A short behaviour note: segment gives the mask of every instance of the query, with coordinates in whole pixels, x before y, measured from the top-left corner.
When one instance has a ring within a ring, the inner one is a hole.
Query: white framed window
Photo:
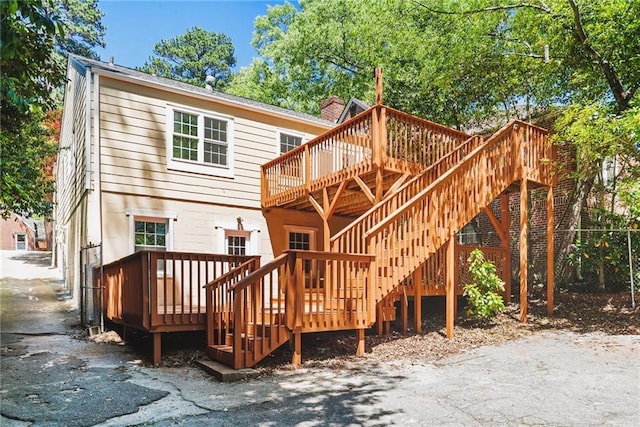
[[[168,225],[167,220],[156,220],[140,218],[134,220],[134,248],[135,252],[142,250],[167,251],[167,243]]]
[[[252,253],[251,236],[251,231],[225,229],[225,239],[226,253],[230,255],[247,255]]]
[[[291,132],[280,131],[278,132],[279,144],[279,154],[283,154],[303,144],[303,135]]]
[[[233,177],[234,169],[234,157],[233,140],[234,122],[232,117],[181,106],[167,106],[167,128],[166,132],[167,158],[168,169],[226,177]]]
[[[18,250],[26,250],[27,248],[27,235],[24,233],[16,233],[15,236],[15,249]]]
[[[130,253],[146,250],[169,251],[173,250],[173,237],[174,221],[177,220],[177,215],[173,212],[156,211],[146,210],[130,209],[125,212],[129,219]]]

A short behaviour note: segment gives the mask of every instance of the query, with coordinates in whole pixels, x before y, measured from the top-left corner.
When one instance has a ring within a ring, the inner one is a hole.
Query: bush
[[[478,249],[472,251],[468,260],[471,283],[465,285],[464,290],[464,294],[467,298],[467,314],[471,317],[477,320],[486,320],[494,317],[505,309],[504,303],[502,297],[496,292],[504,290],[504,283],[497,274],[495,266],[491,261],[485,260],[483,253]]]

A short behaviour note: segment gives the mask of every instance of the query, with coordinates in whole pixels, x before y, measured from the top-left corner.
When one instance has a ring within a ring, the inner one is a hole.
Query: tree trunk
[[[564,233],[563,237],[560,243],[556,258],[555,273],[555,277],[559,279],[563,277],[566,269],[568,256],[575,238],[577,225],[584,203],[594,184],[594,177],[587,177],[580,179],[577,183],[573,198],[573,202],[569,210],[567,220],[568,228],[568,232]]]

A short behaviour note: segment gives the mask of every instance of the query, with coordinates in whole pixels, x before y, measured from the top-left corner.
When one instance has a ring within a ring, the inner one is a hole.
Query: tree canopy
[[[207,76],[215,77],[215,87],[220,89],[226,85],[231,77],[231,70],[236,64],[233,44],[230,38],[222,33],[210,32],[198,27],[192,27],[186,33],[167,40],[162,40],[154,46],[154,55],[139,69],[145,72],[179,80],[192,84],[202,86]]]
[[[49,215],[51,208],[52,182],[46,171],[45,162],[50,161],[55,152],[56,141],[51,140],[51,128],[55,128],[56,114],[48,111],[58,106],[51,94],[64,83],[65,71],[64,58],[69,52],[92,56],[90,48],[103,44],[104,28],[101,23],[102,13],[97,10],[97,1],[61,0],[0,0],[0,14],[2,18],[0,48],[2,71],[0,78],[1,103],[0,108],[0,214],[5,217],[11,212],[26,215]]]
[[[576,102],[613,100],[619,113],[628,107],[640,83],[640,3],[628,0],[594,1],[559,0],[520,2],[510,0],[426,1],[302,0],[298,9],[289,3],[268,8],[267,15],[256,18],[253,45],[264,59],[241,71],[229,90],[234,93],[269,98],[278,105],[291,106],[316,114],[319,102],[329,95],[354,96],[370,102],[373,97],[373,68],[382,66],[385,77],[385,104],[454,126],[463,126],[472,120],[494,115],[499,110],[510,110],[515,115],[517,103],[539,107]]]
[[[570,174],[576,182],[568,224],[576,225],[585,201],[591,193],[613,206],[617,199],[631,216],[639,213],[637,190],[640,186],[640,106],[637,93],[640,83],[640,3],[634,0],[423,0],[300,0],[298,8],[289,3],[268,8],[266,15],[256,18],[253,44],[262,57],[240,71],[229,88],[230,92],[314,114],[318,114],[320,102],[333,94],[346,99],[354,96],[372,104],[374,97],[373,69],[379,66],[384,69],[384,101],[387,105],[458,128],[474,128],[488,119],[516,117],[527,120],[535,113],[557,108],[554,141],[575,147],[577,169]],[[601,171],[614,158],[616,178],[608,184]],[[562,247],[568,248],[574,236],[567,232]]]
[[[57,35],[55,40],[57,52],[64,56],[68,53],[72,53],[86,57],[98,59],[98,55],[93,49],[98,46],[105,47],[104,37],[106,32],[106,28],[101,21],[104,14],[98,7],[98,0],[55,0],[52,10],[59,16],[57,20],[64,29],[64,34],[61,33]]]

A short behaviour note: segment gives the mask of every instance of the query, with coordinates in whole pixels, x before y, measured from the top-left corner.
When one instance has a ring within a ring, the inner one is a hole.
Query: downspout
[[[86,95],[85,114],[85,167],[85,190],[91,190],[91,135],[92,111],[91,107],[92,101],[91,97],[92,89],[92,74],[91,69],[88,65],[86,68],[86,86],[85,91]]]
[[[94,189],[98,205],[98,220],[99,224],[98,231],[98,240],[97,244],[102,244],[103,232],[102,209],[101,175],[101,148],[100,125],[100,78],[99,74],[95,74],[93,78],[93,101],[94,105],[93,112],[93,127],[94,163],[95,167],[94,176]]]
[[[100,332],[104,332],[104,314],[105,310],[104,303],[104,285],[103,264],[104,258],[103,231],[103,215],[102,210],[103,208],[101,186],[101,148],[100,125],[100,76],[96,73],[93,77],[93,101],[94,105],[93,112],[93,123],[94,161],[95,166],[94,179],[94,195],[98,205],[98,240],[97,244],[100,249],[100,253],[98,261],[100,266],[100,289],[99,293],[100,297]]]

